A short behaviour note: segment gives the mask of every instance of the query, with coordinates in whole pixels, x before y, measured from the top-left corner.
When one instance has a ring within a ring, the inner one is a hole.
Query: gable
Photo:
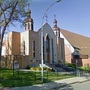
[[[56,37],[52,29],[48,23],[46,23],[42,26],[43,27],[39,29],[39,31],[40,33],[42,28],[43,30],[43,34],[45,37],[48,33],[50,37]]]

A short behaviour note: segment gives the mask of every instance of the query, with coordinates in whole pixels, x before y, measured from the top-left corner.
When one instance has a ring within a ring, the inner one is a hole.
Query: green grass
[[[41,72],[27,72],[19,71],[19,74],[17,70],[16,72],[14,69],[14,76],[13,74],[13,70],[6,69],[2,69],[1,71],[0,69],[0,86],[5,87],[14,87],[27,86],[31,86],[37,84],[42,84],[41,79]],[[52,72],[47,72],[49,73],[45,72],[44,73],[44,82],[42,83],[45,83],[57,80],[68,78],[74,77],[74,75],[63,74]]]

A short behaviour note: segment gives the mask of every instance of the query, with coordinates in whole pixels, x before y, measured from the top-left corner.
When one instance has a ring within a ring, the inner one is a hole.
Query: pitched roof
[[[62,34],[64,35],[64,36],[75,49],[79,51],[80,54],[85,55],[90,55],[90,38],[85,36],[80,35],[66,30],[60,29]]]

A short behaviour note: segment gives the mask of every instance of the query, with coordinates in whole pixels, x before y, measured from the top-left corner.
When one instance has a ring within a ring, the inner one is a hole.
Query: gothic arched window
[[[35,41],[33,41],[33,57],[35,57]]]
[[[50,50],[50,40],[49,35],[47,35],[46,40],[46,52],[48,52],[49,54]]]
[[[28,22],[28,31],[30,28],[30,24]]]

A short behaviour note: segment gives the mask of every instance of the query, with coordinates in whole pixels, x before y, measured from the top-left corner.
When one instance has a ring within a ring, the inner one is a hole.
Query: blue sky
[[[89,34],[90,30],[90,0],[61,0],[61,2],[59,2],[54,5],[48,10],[47,15],[48,16],[47,20],[51,27],[53,27],[54,14],[55,16],[56,14],[56,18],[58,22],[58,27],[62,28],[69,31],[79,34],[90,37],[90,32]],[[34,22],[34,29],[37,30],[41,27],[42,22],[42,18],[44,13],[49,6],[57,0],[30,0],[30,8],[32,12],[31,17],[33,18]],[[18,26],[17,24],[19,23],[16,23],[16,27],[13,27],[9,30],[11,31],[15,30],[16,31],[24,31],[24,27],[20,28],[19,24]],[[46,21],[46,17],[44,20],[44,24]]]

